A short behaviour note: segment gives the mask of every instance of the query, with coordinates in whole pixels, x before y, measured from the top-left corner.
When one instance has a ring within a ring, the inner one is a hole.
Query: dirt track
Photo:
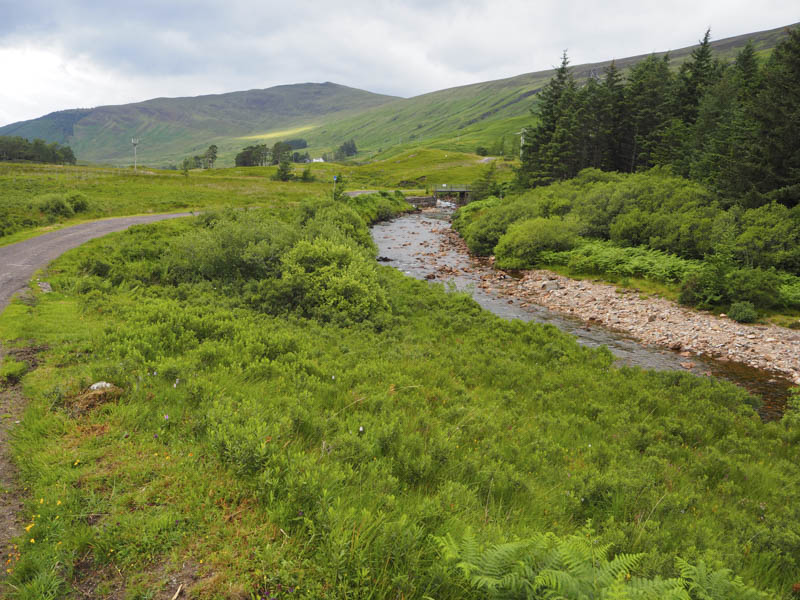
[[[0,313],[6,308],[14,294],[25,289],[33,274],[66,251],[97,237],[126,229],[130,226],[190,215],[191,213],[166,214],[116,218],[86,223],[51,232],[28,240],[0,248]],[[9,543],[22,529],[17,515],[22,506],[23,493],[17,482],[17,473],[9,454],[8,441],[9,432],[22,418],[25,400],[18,385],[5,385],[0,380],[0,550],[4,563],[15,554]],[[35,366],[37,349],[17,349],[12,352],[17,359],[28,363],[30,367]],[[0,362],[6,352],[0,346]],[[3,590],[0,584],[0,596]]]
[[[85,223],[55,231],[14,244],[0,247],[0,313],[4,310],[15,293],[25,288],[33,274],[66,251],[95,238],[114,232],[123,230],[133,225],[148,223],[173,218],[192,215],[190,213],[165,214],[115,218]]]

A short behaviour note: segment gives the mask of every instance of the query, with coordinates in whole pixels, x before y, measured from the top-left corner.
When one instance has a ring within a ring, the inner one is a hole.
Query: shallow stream
[[[379,259],[413,277],[428,280],[436,270],[435,282],[444,283],[452,282],[459,290],[469,292],[479,305],[503,318],[548,323],[576,337],[578,342],[589,347],[607,346],[617,358],[617,364],[660,370],[678,370],[724,378],[744,387],[762,399],[761,416],[766,420],[778,419],[782,413],[791,383],[788,379],[738,363],[718,361],[706,356],[693,355],[691,360],[694,365],[691,369],[684,368],[688,359],[674,351],[643,345],[634,339],[599,325],[592,324],[557,313],[533,304],[522,308],[520,300],[501,296],[493,291],[480,289],[481,276],[492,268],[478,264],[467,255],[453,249],[439,248],[444,235],[441,231],[450,227],[450,211],[413,213],[388,222],[376,224],[372,229],[372,236],[378,248]],[[454,273],[444,278],[437,269],[443,266],[452,268]]]

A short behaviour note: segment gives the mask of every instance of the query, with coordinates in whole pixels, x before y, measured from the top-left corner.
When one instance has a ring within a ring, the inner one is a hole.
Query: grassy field
[[[465,577],[449,557],[475,561],[475,546],[524,540],[501,553],[531,562],[538,552],[560,552],[561,559],[546,563],[587,594],[614,593],[620,598],[667,597],[652,590],[679,586],[685,599],[760,598],[748,585],[789,600],[799,565],[797,414],[764,425],[751,408],[752,399],[732,385],[683,374],[613,368],[609,351],[585,349],[553,327],[504,321],[481,310],[472,300],[376,265],[365,222],[404,209],[400,199],[388,193],[335,204],[311,200],[143,226],[91,242],[59,258],[46,276],[55,291],[16,301],[0,318],[0,338],[22,362],[37,347],[40,366],[23,376],[22,387],[31,401],[12,443],[28,493],[25,530],[7,566],[6,591],[11,598],[171,598],[181,580],[190,598],[485,598],[480,579]],[[603,553],[619,556],[615,567],[599,571]],[[88,385],[102,379],[116,387],[93,393]],[[677,568],[676,556],[696,566]],[[744,579],[736,584],[725,567]],[[588,563],[577,560],[588,546]]]
[[[410,193],[424,193],[428,187],[438,183],[469,183],[478,178],[486,166],[477,155],[431,150],[414,150],[389,159],[359,166],[316,163],[309,165],[315,181],[306,183],[298,181],[280,182],[271,179],[278,167],[250,167],[191,171],[186,177],[180,172],[142,168],[136,173],[129,169],[93,167],[0,163],[0,246],[65,225],[93,219],[137,214],[190,211],[296,202],[304,198],[322,198],[331,194],[333,175],[340,174],[345,177],[347,189],[404,189]],[[497,172],[500,182],[512,178],[511,164],[500,161]],[[86,207],[78,211],[64,206],[72,198],[84,199]],[[300,176],[305,165],[294,165],[295,177]]]

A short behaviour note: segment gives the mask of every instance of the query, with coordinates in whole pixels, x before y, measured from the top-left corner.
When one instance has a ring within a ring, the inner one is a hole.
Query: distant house
[[[313,158],[311,162],[316,163],[320,163],[325,162],[324,158],[320,158]]]

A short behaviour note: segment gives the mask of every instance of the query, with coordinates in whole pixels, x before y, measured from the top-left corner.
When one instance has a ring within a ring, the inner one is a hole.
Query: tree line
[[[55,142],[49,143],[41,139],[34,139],[32,142],[25,138],[17,136],[0,136],[0,161],[26,161],[59,164],[76,164],[76,158],[70,146],[63,146]]]
[[[624,78],[613,62],[601,77],[592,77],[580,88],[572,76],[566,51],[557,72],[541,93],[533,112],[538,122],[525,130],[517,185],[525,189],[571,178],[587,166],[617,172],[636,172],[656,166],[669,167],[673,173],[700,182],[718,195],[723,206],[759,207],[776,200],[790,208],[800,203],[800,29],[794,28],[762,65],[751,42],[747,44],[730,64],[713,58],[709,30],[676,73],[669,68],[669,55],[658,57],[653,55],[635,65]]]
[[[310,162],[310,156],[308,152],[302,153],[296,151],[307,147],[307,141],[301,138],[284,141],[278,141],[271,148],[265,144],[250,145],[246,147],[236,155],[235,160],[236,166],[257,166],[278,165],[282,162],[293,162],[297,163]]]

